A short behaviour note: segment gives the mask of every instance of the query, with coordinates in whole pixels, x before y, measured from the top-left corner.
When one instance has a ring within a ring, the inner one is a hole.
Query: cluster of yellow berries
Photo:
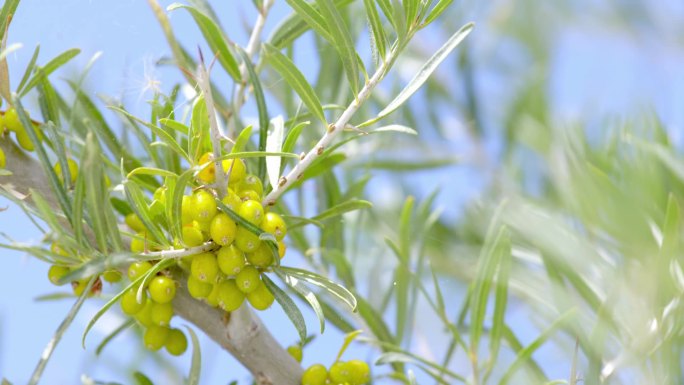
[[[370,380],[370,369],[367,363],[361,360],[355,360],[345,361],[337,361],[330,366],[329,371],[323,364],[314,364],[306,369],[302,377],[302,385],[362,385],[367,384]]]
[[[99,294],[102,289],[102,279],[110,283],[115,283],[121,281],[122,275],[118,270],[110,270],[105,272],[100,276],[96,277],[95,281],[92,286],[88,295],[91,296]],[[48,278],[51,283],[58,286],[67,283],[62,281],[66,275],[72,272],[72,267],[60,264],[52,264],[48,270]],[[79,296],[83,293],[92,277],[85,277],[71,282],[72,290],[75,296]],[[65,257],[69,255],[66,250],[55,241],[51,246],[51,252],[59,256]]]
[[[34,146],[28,134],[19,119],[17,112],[13,107],[4,112],[0,111],[0,135],[6,132],[4,131],[14,132],[17,143],[24,149],[28,151],[34,151]],[[6,155],[0,147],[0,169],[6,168]],[[38,138],[42,138],[41,132],[37,129]],[[33,124],[37,126],[37,123]]]

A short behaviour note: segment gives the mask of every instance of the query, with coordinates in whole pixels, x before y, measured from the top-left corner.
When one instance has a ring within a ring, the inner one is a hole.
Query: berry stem
[[[264,206],[271,206],[275,204],[277,200],[291,185],[302,177],[304,172],[316,159],[320,157],[344,128],[361,106],[370,96],[373,90],[385,76],[394,61],[396,55],[400,49],[396,46],[382,62],[373,75],[366,83],[356,98],[349,105],[339,117],[335,123],[330,125],[323,136],[313,148],[291,169],[287,175],[281,178],[281,182],[264,198],[262,202]]]
[[[171,259],[176,259],[188,256],[196,255],[205,252],[212,251],[220,247],[212,241],[208,241],[201,245],[193,247],[182,249],[164,250],[156,252],[147,252],[139,254],[142,258],[136,258],[136,260],[148,260]]]

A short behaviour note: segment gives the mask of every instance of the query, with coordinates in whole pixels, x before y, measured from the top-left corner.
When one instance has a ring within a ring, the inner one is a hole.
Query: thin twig
[[[360,107],[370,96],[373,90],[384,77],[394,60],[395,56],[399,50],[396,49],[391,51],[387,58],[381,64],[359,93],[356,99],[351,102],[334,124],[329,125],[327,131],[314,147],[293,167],[287,175],[281,178],[281,182],[264,198],[263,202],[264,206],[270,206],[275,204],[277,200],[287,188],[302,177],[305,170],[319,157],[323,154],[326,148],[328,148],[339,133],[343,131],[347,124]]]

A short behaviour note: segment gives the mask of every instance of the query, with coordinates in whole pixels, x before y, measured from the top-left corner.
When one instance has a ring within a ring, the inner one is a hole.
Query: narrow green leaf
[[[229,49],[228,40],[223,30],[209,17],[194,7],[177,3],[173,3],[167,7],[168,12],[181,8],[188,10],[195,21],[211,49],[213,54],[218,54],[218,61],[235,82],[241,82],[241,76],[238,63]]]
[[[284,131],[284,119],[279,115],[274,118],[271,121],[272,130],[269,131],[266,141],[266,151],[271,152],[280,152],[282,148]],[[282,158],[280,157],[265,157],[266,167],[269,182],[273,189],[276,189],[278,185],[280,176],[280,170]]]
[[[309,271],[301,269],[289,267],[280,267],[280,270],[286,274],[320,287],[339,299],[348,305],[352,311],[356,311],[357,301],[355,296],[348,290],[340,285],[325,277]]]
[[[454,0],[440,0],[432,9],[428,15],[423,22],[423,26],[429,25],[443,13]]]
[[[326,20],[320,12],[305,0],[285,0],[309,26],[319,35],[327,41],[331,41],[332,38],[326,24]]]
[[[99,356],[103,350],[109,343],[112,340],[125,330],[136,324],[136,320],[134,318],[130,318],[127,320],[105,337],[97,347],[95,351],[95,356]]]
[[[133,376],[136,381],[137,385],[154,385],[153,383],[146,375],[139,371],[133,372]]]
[[[15,12],[20,0],[6,0],[3,4],[0,13],[0,42],[6,37],[4,36],[7,26],[11,19],[11,16],[14,16]]]
[[[31,58],[28,64],[17,88],[19,91],[24,87],[30,76],[35,67],[35,64],[37,60],[40,50],[40,45],[37,45]]]
[[[301,341],[305,341],[307,337],[307,332],[305,320],[300,310],[288,295],[281,289],[266,275],[262,273],[262,281],[273,294],[276,300],[281,306],[292,323],[295,327],[299,335]]]
[[[289,130],[282,147],[282,151],[287,153],[291,153],[294,149],[296,142],[300,135],[304,127],[309,125],[311,121],[305,121],[299,123]]]
[[[27,93],[34,87],[39,84],[41,78],[49,76],[53,72],[68,62],[80,53],[80,49],[74,49],[70,49],[62,53],[54,58],[44,66],[40,68],[40,72],[37,72],[26,84],[23,90],[18,90],[20,96],[23,97]]]
[[[338,352],[335,362],[338,362],[341,358],[344,353],[349,346],[363,331],[361,330],[356,330],[346,334],[343,343]]]
[[[35,385],[39,382],[43,372],[49,360],[57,345],[66,331],[73,321],[89,293],[95,280],[94,276],[88,283],[82,294],[81,294],[57,329],[53,336],[42,353],[39,361],[29,381],[28,385]]]
[[[287,17],[275,28],[267,41],[271,44],[280,49],[284,48],[304,33],[309,30],[309,23],[301,16],[299,12],[295,11]],[[336,7],[340,8],[345,7],[355,0],[335,0]]]
[[[402,91],[379,113],[377,117],[358,126],[362,127],[381,119],[395,110],[400,106],[415,92],[421,87],[442,61],[444,61],[451,51],[453,51],[458,45],[471,31],[474,26],[474,23],[468,23],[453,35],[449,39],[423,66]]]
[[[364,5],[371,32],[372,40],[372,47],[375,47],[377,54],[377,61],[381,63],[384,62],[387,54],[387,49],[388,43],[384,28],[375,4],[375,0],[364,0]]]
[[[372,169],[376,169],[397,172],[408,172],[445,167],[457,163],[458,159],[448,158],[437,158],[435,159],[417,159],[414,161],[410,161],[403,159],[383,159],[371,160],[360,164],[365,168]]]
[[[339,216],[352,211],[364,209],[372,207],[372,203],[368,201],[362,200],[355,200],[355,199],[340,203],[322,212],[311,218],[312,220],[317,221],[322,221],[331,218]]]
[[[249,140],[253,129],[252,125],[249,125],[243,129],[240,133],[236,139],[231,152],[235,153],[244,151]]]
[[[201,362],[201,351],[199,342],[198,338],[196,334],[190,327],[186,326],[186,328],[191,337],[192,349],[192,357],[191,366],[188,378],[188,385],[199,385],[200,380]]]
[[[406,19],[406,23],[409,28],[414,28],[413,27],[417,21],[417,17],[419,12],[420,0],[405,0],[402,2]]]
[[[488,364],[484,382],[486,382],[498,362],[498,356],[504,331],[506,310],[507,310],[509,277],[512,263],[511,256],[510,238],[506,237],[502,241],[500,248],[501,253],[496,272],[494,306],[494,310],[489,338],[489,353]]]
[[[152,175],[166,177],[176,178],[179,176],[174,173],[163,169],[149,167],[139,167],[129,172],[126,178],[130,179],[133,175]]]
[[[359,78],[360,72],[357,60],[358,55],[355,49],[351,34],[342,17],[337,10],[332,0],[317,0],[317,4],[319,5],[320,13],[325,20],[329,32],[332,39],[332,44],[340,56],[342,63],[344,69],[353,93],[356,96],[359,90]]]
[[[152,219],[148,206],[143,193],[138,185],[134,180],[129,179],[123,181],[123,184],[126,197],[132,209],[141,220],[145,226],[146,229],[155,241],[165,246],[169,245],[168,241],[162,232],[157,222]]]
[[[399,362],[404,363],[411,363],[428,372],[434,370],[448,375],[454,379],[467,384],[466,378],[448,369],[427,360],[419,356],[406,351],[399,352],[395,351],[393,352],[385,352],[376,359],[375,364],[379,365]]]
[[[105,220],[102,206],[102,202],[107,198],[104,188],[104,183],[101,158],[102,152],[92,131],[86,138],[86,142],[83,157],[81,164],[81,176],[85,181],[85,186],[87,193],[85,197],[86,206],[90,219],[92,229],[95,235],[99,251],[105,254],[108,253],[107,235],[108,231]]]
[[[514,361],[505,372],[499,381],[499,385],[504,385],[508,383],[517,370],[529,360],[534,352],[542,345],[559,329],[565,326],[570,321],[573,319],[577,310],[573,308],[567,311],[561,315],[531,343],[519,352]]]
[[[267,60],[273,67],[284,79],[293,90],[298,94],[302,101],[313,114],[327,127],[327,122],[320,102],[313,89],[302,74],[288,57],[284,55],[276,48],[268,44],[264,44],[264,49],[265,55]]]
[[[167,118],[161,118],[163,119],[159,119],[159,123],[163,126],[169,127],[170,128],[182,134],[187,135],[188,135],[189,132],[189,128],[184,124],[175,120]]]
[[[321,306],[315,294],[297,278],[282,271],[281,268],[275,268],[274,271],[283,281],[286,284],[302,296],[311,306],[319,321],[321,335],[325,331],[325,317]]]

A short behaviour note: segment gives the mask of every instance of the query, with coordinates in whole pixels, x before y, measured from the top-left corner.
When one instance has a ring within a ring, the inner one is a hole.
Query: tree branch
[[[174,308],[177,314],[193,324],[231,354],[250,371],[259,385],[299,385],[302,373],[302,368],[275,339],[261,321],[251,310],[246,303],[227,317],[227,313],[209,306],[191,297],[184,285],[181,285],[174,300]],[[41,163],[25,153],[6,137],[0,137],[0,146],[6,154],[7,168],[14,174],[10,176],[0,176],[0,185],[11,185],[13,190],[28,196],[31,188],[41,193],[54,207],[58,207],[53,193],[48,184]],[[26,203],[31,203],[29,195]]]
[[[304,172],[316,159],[320,157],[344,128],[361,106],[370,96],[373,90],[384,77],[389,69],[398,50],[394,49],[377,69],[373,76],[368,80],[358,95],[343,112],[335,123],[330,125],[324,135],[312,149],[302,158],[298,164],[293,167],[287,175],[281,178],[278,186],[271,191],[263,200],[263,206],[269,206],[274,205],[279,197],[296,181],[302,177]]]

